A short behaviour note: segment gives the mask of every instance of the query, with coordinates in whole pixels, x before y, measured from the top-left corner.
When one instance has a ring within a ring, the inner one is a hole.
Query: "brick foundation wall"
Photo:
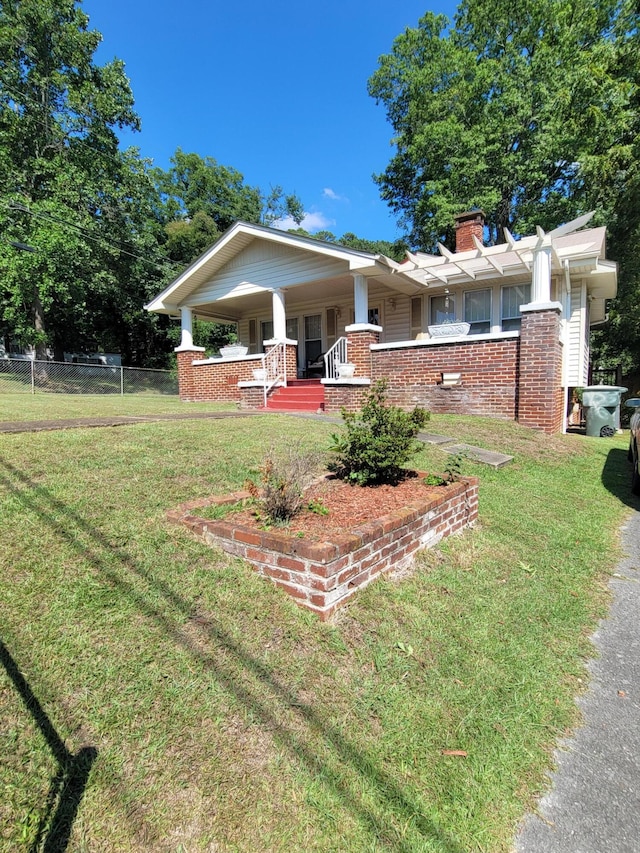
[[[541,430],[548,433],[554,433],[562,430],[564,414],[564,395],[562,385],[562,344],[559,339],[560,331],[560,311],[555,309],[523,312],[521,329],[520,346],[518,422],[523,425]]]
[[[435,413],[452,413],[485,415],[514,420],[517,412],[517,382],[519,347],[519,338],[476,341],[470,338],[466,341],[432,346],[372,350],[372,380],[388,377],[388,398],[391,403],[407,409],[420,405]],[[440,384],[443,372],[461,373],[461,386],[444,387]]]
[[[359,411],[364,403],[365,396],[370,389],[370,385],[340,385],[326,384],[324,387],[325,412],[330,413],[339,413],[343,407],[347,411],[352,412]]]
[[[213,364],[191,365],[192,377],[189,384],[190,396],[184,396],[181,388],[180,398],[190,401],[219,401],[240,402],[241,396],[240,390],[237,386],[238,381],[253,381],[252,370],[261,364],[258,360],[220,362]]]
[[[203,519],[194,514],[194,510],[205,505],[232,503],[247,497],[249,493],[239,492],[222,498],[192,502],[168,513],[169,520],[184,524],[208,543],[246,560],[262,575],[268,578],[294,598],[297,604],[315,612],[324,621],[359,590],[386,571],[403,569],[410,565],[418,549],[433,546],[443,538],[470,525],[476,520],[478,512],[478,479],[469,478],[438,489],[438,496],[419,499],[404,509],[371,521],[348,534],[336,535],[330,542],[312,543],[279,532],[254,530],[225,520],[216,521]]]
[[[239,389],[240,397],[240,409],[253,409],[262,408],[264,405],[264,390],[262,385],[253,385],[255,386],[245,387]]]

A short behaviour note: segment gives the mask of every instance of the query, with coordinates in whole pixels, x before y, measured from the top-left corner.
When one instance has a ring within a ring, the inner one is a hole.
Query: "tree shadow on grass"
[[[631,490],[632,466],[628,459],[627,450],[615,447],[609,450],[601,475],[601,481],[605,488],[627,506],[635,510],[640,510],[640,498],[634,495]]]
[[[422,813],[421,805],[389,771],[382,769],[380,760],[374,754],[360,750],[335,727],[327,724],[313,707],[303,702],[264,665],[256,659],[212,618],[197,623],[210,640],[221,648],[223,654],[205,652],[182,630],[185,620],[194,618],[194,607],[163,582],[155,578],[124,549],[112,542],[80,515],[54,496],[47,488],[34,482],[9,462],[0,457],[7,476],[0,476],[0,480],[56,534],[96,567],[104,579],[135,604],[140,613],[160,627],[174,642],[198,660],[229,694],[242,704],[307,771],[341,801],[345,809],[359,821],[384,849],[406,853],[416,851],[416,841],[437,844],[442,853],[464,853],[459,844]],[[314,736],[331,747],[331,763],[321,760],[313,746]],[[152,603],[152,596],[159,595],[175,612],[175,617]],[[394,821],[405,830],[413,826],[413,837],[404,838],[394,828]],[[294,717],[296,726],[305,730],[304,736],[286,722],[287,715]],[[135,589],[141,580],[148,586],[148,594]],[[112,568],[114,554],[118,558],[122,574]],[[375,811],[366,804],[373,799],[377,805]],[[254,679],[254,684],[247,684],[247,675]]]
[[[29,713],[38,727],[58,765],[58,769],[51,781],[44,810],[37,827],[36,836],[30,847],[30,853],[62,853],[66,851],[75,819],[86,788],[90,772],[99,752],[93,746],[85,746],[73,755],[67,748],[3,641],[0,638],[0,660]]]

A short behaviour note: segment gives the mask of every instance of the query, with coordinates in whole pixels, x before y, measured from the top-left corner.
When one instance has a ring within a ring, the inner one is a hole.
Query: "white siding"
[[[567,386],[572,387],[579,387],[587,384],[588,378],[588,363],[589,357],[586,288],[582,281],[572,282],[570,298],[570,315],[568,319],[567,334]]]
[[[203,285],[189,300],[190,305],[204,304],[232,295],[245,295],[271,289],[316,281],[343,275],[348,272],[345,262],[273,244],[257,243],[246,248],[221,269],[212,280]]]

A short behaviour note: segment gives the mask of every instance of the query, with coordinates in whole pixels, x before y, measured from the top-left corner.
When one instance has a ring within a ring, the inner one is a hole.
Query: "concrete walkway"
[[[81,428],[103,427],[127,425],[138,423],[142,423],[175,420],[211,419],[247,417],[260,413],[250,410],[242,411],[196,412],[157,414],[134,416],[119,416],[87,417],[51,420],[15,421],[0,422],[0,433],[19,433]]]
[[[599,656],[590,663],[591,681],[589,690],[578,702],[584,717],[584,726],[562,744],[556,754],[557,769],[552,775],[552,789],[541,800],[536,815],[530,815],[521,827],[515,843],[516,853],[638,853],[640,849],[640,513],[635,512],[623,530],[623,545],[626,555],[610,581],[613,598],[610,614],[600,625],[593,638]]]

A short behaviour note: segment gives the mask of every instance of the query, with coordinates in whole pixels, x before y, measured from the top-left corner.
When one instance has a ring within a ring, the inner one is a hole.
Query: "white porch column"
[[[181,337],[180,348],[185,348],[189,349],[193,348],[193,334],[192,330],[193,318],[193,312],[191,308],[185,307],[181,307]]]
[[[534,250],[533,255],[533,264],[531,303],[541,303],[549,303],[551,299],[551,245],[542,245]]]
[[[368,324],[368,279],[363,274],[352,274],[354,281],[354,306],[355,324]]]
[[[280,289],[274,289],[272,293],[273,338],[275,341],[284,341],[286,338],[286,311],[284,291]]]

